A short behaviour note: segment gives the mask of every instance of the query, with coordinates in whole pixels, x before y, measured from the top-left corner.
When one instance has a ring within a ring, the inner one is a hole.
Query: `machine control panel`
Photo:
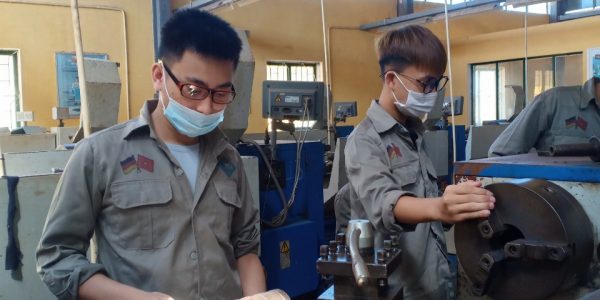
[[[325,117],[323,107],[324,84],[321,82],[304,82],[282,81],[265,81],[263,84],[263,117],[280,120],[298,120],[302,119],[311,120],[319,120]]]

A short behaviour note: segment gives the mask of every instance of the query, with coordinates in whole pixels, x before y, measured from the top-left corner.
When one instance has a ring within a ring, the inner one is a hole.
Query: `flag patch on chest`
[[[128,174],[135,170],[139,171],[144,170],[148,172],[153,173],[154,167],[154,161],[144,155],[138,154],[136,161],[135,155],[131,155],[124,160],[120,162],[121,167],[124,174]]]
[[[566,128],[572,129],[575,128],[579,128],[585,131],[587,127],[588,123],[585,119],[581,117],[576,117],[574,116],[565,120],[565,124]]]
[[[138,168],[145,170],[151,173],[153,173],[154,163],[155,162],[151,159],[145,156],[140,154],[139,156],[138,154],[138,163],[137,161]]]
[[[393,143],[392,143],[388,145],[387,144],[386,148],[388,156],[391,162],[394,159],[402,157],[402,155],[399,147]]]
[[[134,156],[132,155],[120,162],[121,167],[124,174],[128,174],[134,170],[135,170],[138,168],[136,160]]]

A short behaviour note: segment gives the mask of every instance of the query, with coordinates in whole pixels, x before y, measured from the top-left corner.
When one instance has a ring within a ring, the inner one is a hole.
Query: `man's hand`
[[[290,300],[290,298],[284,291],[279,289],[274,289],[276,290],[271,290],[263,293],[252,295],[254,296],[249,296],[239,299],[242,300]]]
[[[78,299],[87,300],[105,299],[118,300],[174,300],[171,296],[158,292],[148,292],[120,283],[109,278],[105,274],[97,273],[92,276],[79,287],[78,295]]]
[[[170,296],[162,293],[156,292],[150,292],[152,293],[148,293],[148,297],[144,299],[151,300],[173,300],[175,299]]]
[[[264,292],[266,289],[265,274],[264,274],[262,265],[257,255],[253,253],[249,253],[237,259],[237,266],[240,276],[242,290],[244,295],[253,295]]]
[[[449,185],[445,190],[438,207],[438,215],[436,219],[446,223],[454,223],[475,218],[483,218],[488,217],[495,205],[495,199],[492,193],[482,187],[482,183],[477,181],[468,181],[453,185]]]

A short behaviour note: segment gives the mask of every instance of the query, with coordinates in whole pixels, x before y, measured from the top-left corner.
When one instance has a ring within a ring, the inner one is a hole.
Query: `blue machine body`
[[[464,162],[457,162],[455,166],[455,172],[456,176],[494,177],[501,178],[535,178],[556,181],[587,182],[600,183],[600,163],[593,162],[589,157],[547,157],[539,156],[533,152],[528,154],[481,159]]]
[[[345,138],[353,131],[354,127],[355,126],[349,125],[347,126],[336,126],[335,128],[336,136],[339,138]]]
[[[301,170],[295,200],[289,212],[285,223],[278,227],[261,226],[261,260],[267,272],[267,289],[280,288],[293,297],[314,291],[318,287],[319,278],[316,268],[316,262],[320,245],[325,243],[324,234],[323,181],[325,168],[324,159],[324,145],[319,142],[305,142],[302,148],[300,166]],[[276,151],[277,161],[284,164],[285,187],[283,187],[286,200],[290,199],[293,187],[295,174],[297,146],[295,142],[277,144]],[[260,202],[261,219],[269,221],[281,211],[283,207],[278,192],[274,189],[260,191]],[[268,172],[263,160],[255,146],[243,144],[237,147],[241,155],[259,157],[259,172]]]

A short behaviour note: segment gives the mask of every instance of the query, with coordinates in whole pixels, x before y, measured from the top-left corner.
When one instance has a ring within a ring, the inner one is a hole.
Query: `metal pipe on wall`
[[[332,119],[333,121],[331,106],[330,92],[331,92],[330,86],[331,80],[329,69],[328,44],[328,33],[326,29],[325,15],[324,0],[320,1],[321,14],[322,26],[324,59],[325,77],[324,75],[325,89],[325,93],[327,116],[327,137],[328,145],[333,145],[334,141],[332,143],[332,131],[334,131]]]
[[[78,0],[71,0],[71,11],[73,27],[76,55],[77,63],[78,77],[80,92],[80,122],[84,133],[84,137],[87,137],[91,135],[91,127],[89,117],[89,108],[87,94],[87,90],[86,77],[84,65],[84,57],[80,24],[79,15]]]
[[[124,48],[124,65],[126,97],[126,103],[127,119],[131,119],[130,99],[129,78],[129,70],[128,47],[127,29],[126,16],[124,9],[117,7],[108,6],[100,5],[79,5],[79,8],[90,9],[106,10],[111,11],[117,11],[121,13],[122,17],[123,26]],[[20,4],[29,5],[34,5],[55,7],[59,7],[70,8],[70,4],[57,3],[36,1],[34,0],[0,0],[0,3]]]

